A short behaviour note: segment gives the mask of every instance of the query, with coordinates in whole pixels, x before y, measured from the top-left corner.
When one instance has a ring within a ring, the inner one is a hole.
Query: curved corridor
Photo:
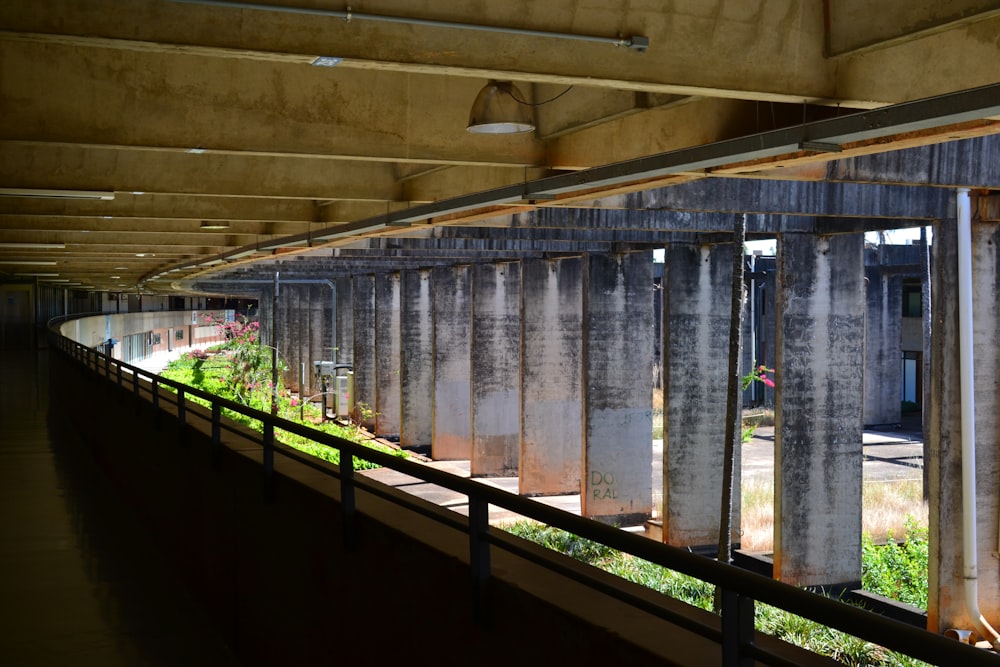
[[[137,515],[123,503],[80,445],[73,424],[66,423],[49,397],[48,352],[4,351],[0,353],[0,590],[4,621],[0,626],[0,663],[19,667],[37,665],[112,666],[239,665],[166,560],[159,554]]]

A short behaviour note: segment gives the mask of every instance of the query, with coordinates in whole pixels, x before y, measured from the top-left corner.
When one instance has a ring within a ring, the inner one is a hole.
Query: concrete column
[[[864,323],[863,238],[860,234],[829,236],[785,234],[778,245],[777,370],[775,468],[775,533],[774,576],[782,581],[801,586],[853,583],[861,580],[862,379]]]
[[[430,445],[432,438],[433,352],[433,330],[430,270],[416,270],[401,272],[401,352],[400,356],[401,406],[400,445],[404,447],[418,447]]]
[[[433,299],[433,415],[432,458],[439,460],[468,460],[472,458],[472,410],[471,406],[472,348],[472,272],[469,266],[435,267],[431,276]]]
[[[522,262],[521,430],[520,445],[519,490],[522,495],[545,495],[574,494],[579,492],[583,441],[583,390],[582,383],[583,361],[583,342],[581,337],[583,300],[583,262],[581,257],[557,260],[526,260]]]
[[[279,363],[284,365],[285,369],[282,375],[285,386],[293,389],[297,387],[298,381],[297,365],[301,355],[303,326],[308,323],[308,313],[303,310],[301,288],[292,285],[282,284],[278,287],[280,296],[278,303],[277,330],[277,345],[279,356]]]
[[[929,458],[926,462],[929,487],[929,572],[928,629],[937,633],[951,628],[974,629],[964,605],[962,476],[961,471],[961,413],[958,314],[957,239],[954,219],[935,224],[933,237],[932,298],[933,318],[931,384],[927,389],[931,396]],[[1000,366],[1000,284],[1000,224],[972,222],[973,332],[976,455],[976,509],[978,600],[981,613],[994,628],[1000,626],[1000,561],[997,556],[1000,497],[1000,394],[997,390],[997,370]]]
[[[401,317],[400,272],[376,274],[375,281],[375,433],[380,436],[395,439],[400,436],[401,404]]]
[[[371,274],[352,277],[353,312],[353,357],[355,377],[355,420],[367,428],[374,428],[373,414],[375,407],[375,276]]]
[[[354,354],[354,325],[353,321],[354,307],[352,288],[353,284],[351,277],[336,279],[336,299],[335,304],[336,338],[331,345],[336,348],[334,355],[324,358],[333,360],[339,364],[353,364]]]
[[[614,255],[588,255],[584,272],[584,350],[585,356],[584,461],[581,501],[584,516],[622,525],[634,525],[648,518],[652,508],[652,409],[653,309],[652,252]]]
[[[472,418],[473,448],[470,468],[472,476],[515,476],[518,471],[519,429],[520,345],[520,272],[518,263],[477,264],[473,269],[472,368]]]
[[[664,398],[663,499],[663,540],[677,546],[717,546],[720,523],[726,424],[733,253],[731,244],[712,246],[674,243],[666,249],[663,320]],[[733,543],[738,545],[740,520],[740,468],[737,464],[733,481]]]
[[[863,425],[897,425],[901,419],[900,387],[901,383],[901,327],[902,323],[901,282],[900,277],[887,274],[878,266],[868,266],[865,271],[866,281],[866,310]]]

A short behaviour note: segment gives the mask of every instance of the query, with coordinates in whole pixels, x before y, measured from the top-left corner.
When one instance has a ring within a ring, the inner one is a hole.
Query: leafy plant
[[[865,590],[926,609],[928,585],[928,529],[920,525],[914,517],[908,516],[905,521],[905,539],[899,543],[890,534],[887,543],[883,546],[876,545],[868,534],[863,535],[862,554],[862,583]]]

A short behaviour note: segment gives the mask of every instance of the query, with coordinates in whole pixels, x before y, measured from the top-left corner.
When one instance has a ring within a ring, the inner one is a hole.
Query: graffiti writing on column
[[[615,487],[615,477],[613,473],[605,473],[598,471],[591,471],[591,479],[592,495],[594,499],[600,500],[617,498],[617,491]]]

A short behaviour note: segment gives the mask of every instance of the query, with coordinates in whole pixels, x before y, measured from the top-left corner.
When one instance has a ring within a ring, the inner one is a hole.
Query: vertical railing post
[[[490,623],[490,618],[488,592],[491,573],[491,565],[490,548],[488,540],[489,520],[489,507],[488,503],[476,497],[469,495],[469,529],[470,565],[472,578],[474,618],[481,627],[487,627]]]
[[[724,589],[721,596],[722,600],[721,611],[723,667],[753,667],[755,661],[753,657],[746,649],[752,647],[754,643],[754,599],[732,590]]]
[[[340,475],[341,509],[343,523],[343,540],[345,549],[352,551],[356,549],[357,545],[356,507],[354,477],[354,455],[341,449],[340,454]]]
[[[178,442],[181,447],[186,446],[186,405],[185,392],[183,387],[177,387],[177,409],[178,431]]]
[[[212,401],[212,422],[211,427],[212,431],[211,452],[213,469],[218,470],[221,468],[222,457],[221,438],[221,406],[218,401]]]
[[[138,415],[141,413],[141,398],[139,386],[139,374],[133,369],[132,378],[132,385],[135,402],[135,414]]]
[[[162,429],[162,417],[160,409],[158,376],[153,375],[151,379],[152,407],[154,416],[154,429],[158,431]]]
[[[271,419],[267,419],[264,424],[263,437],[263,497],[265,501],[269,503],[273,501],[274,497],[274,424]]]
[[[122,364],[120,363],[116,363],[114,364],[116,371],[116,382],[118,390],[118,398],[119,402],[123,402],[124,395]]]

